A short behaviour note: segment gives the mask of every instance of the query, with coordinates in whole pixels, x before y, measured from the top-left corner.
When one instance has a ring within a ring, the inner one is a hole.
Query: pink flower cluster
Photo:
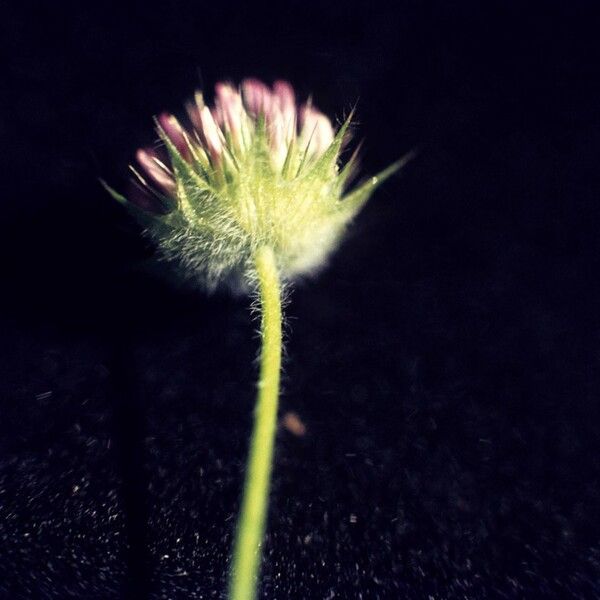
[[[158,123],[164,134],[185,160],[191,163],[196,160],[218,173],[233,157],[241,157],[250,147],[258,119],[264,119],[273,164],[277,169],[282,169],[292,143],[310,158],[320,156],[334,139],[334,131],[330,120],[309,102],[298,107],[292,86],[284,81],[276,81],[271,88],[256,79],[245,79],[238,90],[229,83],[218,83],[215,88],[215,104],[212,108],[206,105],[200,92],[186,107],[193,128],[190,132],[183,128],[173,115],[163,113],[158,119]],[[171,170],[154,149],[138,149],[136,159],[147,176],[164,194],[175,195],[176,183]]]

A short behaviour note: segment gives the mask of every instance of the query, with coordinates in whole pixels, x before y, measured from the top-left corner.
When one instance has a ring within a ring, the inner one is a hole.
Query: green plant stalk
[[[254,600],[257,594],[261,557],[261,546],[265,531],[277,419],[282,347],[282,322],[281,285],[274,253],[270,247],[262,247],[255,253],[255,260],[261,311],[261,335],[260,374],[254,420],[241,508],[234,546],[228,596],[230,600]]]

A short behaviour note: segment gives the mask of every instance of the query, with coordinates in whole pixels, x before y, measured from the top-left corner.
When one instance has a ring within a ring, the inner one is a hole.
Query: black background
[[[296,411],[308,428],[305,436],[279,432],[262,586],[262,598],[369,599],[599,598],[600,572],[598,251],[599,209],[598,28],[589,5],[561,3],[401,2],[393,3],[230,2],[52,3],[11,2],[3,8],[0,30],[3,57],[0,115],[2,157],[0,504],[0,597],[13,599],[222,598],[251,420],[258,342],[246,299],[220,293],[210,296],[182,284],[165,265],[152,261],[153,250],[129,216],[99,187],[98,176],[123,190],[135,148],[154,141],[151,117],[165,109],[178,113],[195,88],[250,75],[270,81],[285,77],[327,113],[341,119],[357,100],[364,173],[372,173],[416,146],[420,156],[374,196],[324,273],[295,287],[287,312],[288,339],[281,412]]]

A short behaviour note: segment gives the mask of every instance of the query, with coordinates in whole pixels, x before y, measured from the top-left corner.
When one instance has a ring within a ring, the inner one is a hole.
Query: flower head
[[[167,256],[179,259],[184,266],[211,286],[231,273],[252,274],[252,258],[259,247],[267,245],[273,249],[282,278],[289,279],[317,269],[337,244],[347,226],[377,187],[405,162],[399,161],[352,190],[346,190],[348,182],[356,167],[356,152],[343,166],[339,158],[347,137],[351,116],[335,131],[330,120],[310,102],[298,106],[293,89],[288,82],[276,81],[271,88],[256,79],[245,79],[239,89],[228,83],[217,83],[213,106],[207,105],[199,91],[186,107],[191,127],[186,129],[171,114],[162,114],[156,120],[156,129],[162,143],[160,149],[138,149],[136,156],[138,167],[132,167],[138,191],[128,202]],[[117,199],[126,202],[125,198],[108,188]]]

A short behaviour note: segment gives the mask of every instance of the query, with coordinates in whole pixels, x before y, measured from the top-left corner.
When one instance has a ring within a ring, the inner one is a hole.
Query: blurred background
[[[160,261],[129,215],[100,188],[99,177],[124,190],[135,149],[155,141],[151,117],[166,109],[182,116],[183,102],[201,87],[210,98],[216,81],[254,76],[269,82],[283,77],[339,122],[357,102],[357,140],[364,139],[362,170],[366,176],[417,147],[419,156],[373,197],[324,273],[295,286],[287,312],[287,354],[261,598],[304,599],[600,598],[599,379],[599,207],[598,26],[589,3],[459,2],[184,2],[9,2],[3,6],[0,33],[3,63],[0,97],[0,134],[2,141],[0,355],[0,599],[136,599],[223,598],[252,415],[258,341],[246,298],[195,290]]]

